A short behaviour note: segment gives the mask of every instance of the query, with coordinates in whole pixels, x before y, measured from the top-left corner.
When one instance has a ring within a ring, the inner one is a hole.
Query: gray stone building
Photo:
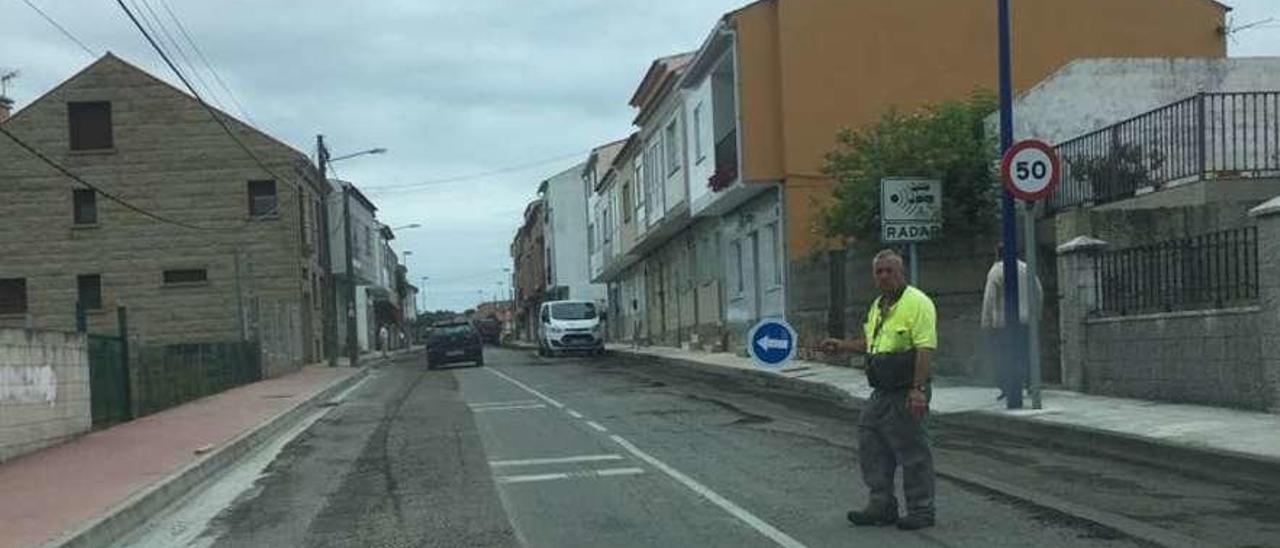
[[[265,169],[219,126],[210,113],[189,95],[109,53],[14,114],[3,127],[57,163],[111,195],[155,215],[197,227],[187,228],[146,216],[67,177],[9,140],[0,137],[0,327],[29,327],[67,331],[74,329],[78,301],[86,310],[89,332],[115,332],[117,307],[128,307],[130,331],[146,345],[210,343],[255,339],[262,343],[264,373],[270,377],[322,358],[326,276],[321,266],[323,199],[331,191],[303,153],[227,115],[219,114],[236,136],[269,169]]]

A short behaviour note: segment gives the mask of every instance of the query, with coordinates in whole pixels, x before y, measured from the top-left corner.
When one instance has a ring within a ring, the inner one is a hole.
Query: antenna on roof
[[[19,76],[19,70],[12,70],[10,71],[6,71],[0,72],[0,97],[7,97],[7,91],[9,82]]]

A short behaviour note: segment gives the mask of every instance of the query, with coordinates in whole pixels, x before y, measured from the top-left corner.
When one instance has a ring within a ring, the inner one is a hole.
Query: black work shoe
[[[907,531],[917,530],[935,526],[935,519],[933,516],[916,514],[915,516],[910,514],[897,521],[897,527],[902,530]]]
[[[891,525],[898,521],[898,514],[896,506],[885,509],[878,509],[869,507],[860,511],[857,510],[848,512],[847,517],[850,522],[856,526],[884,526]]]

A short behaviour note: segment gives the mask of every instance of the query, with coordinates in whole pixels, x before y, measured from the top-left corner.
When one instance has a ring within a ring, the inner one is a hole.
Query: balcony
[[[1264,92],[1204,93],[1168,105],[1100,130],[1059,144],[1056,148],[1063,161],[1063,174],[1060,187],[1048,201],[1050,211],[1102,205],[1201,181],[1280,178],[1280,91]]]

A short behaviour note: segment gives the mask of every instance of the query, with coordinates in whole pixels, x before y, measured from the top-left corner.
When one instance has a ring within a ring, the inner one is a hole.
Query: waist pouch
[[[916,354],[915,349],[903,352],[875,354],[868,357],[866,373],[870,387],[880,389],[905,389],[911,387],[914,377],[915,360]]]

